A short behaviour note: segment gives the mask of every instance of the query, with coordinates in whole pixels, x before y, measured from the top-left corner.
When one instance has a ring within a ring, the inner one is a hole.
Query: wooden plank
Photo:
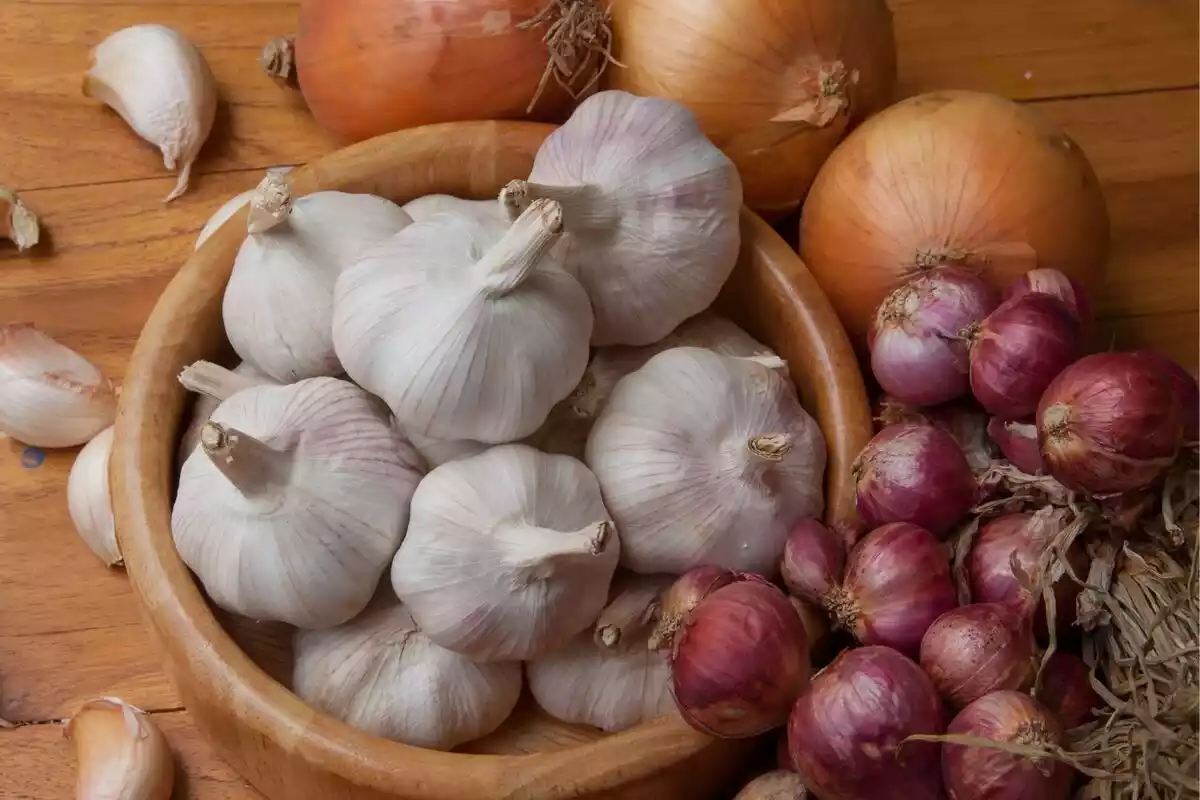
[[[0,800],[56,800],[74,796],[75,766],[71,743],[64,738],[62,725],[46,724],[0,732]],[[152,714],[152,720],[159,726],[176,756],[175,800],[262,800],[261,796],[220,760],[199,733],[185,711]]]
[[[992,91],[1019,99],[1088,95],[1197,85],[1197,4],[1192,0],[1011,0],[1007,2],[948,0],[888,0],[893,9],[900,63],[899,84],[903,94],[947,87]]]

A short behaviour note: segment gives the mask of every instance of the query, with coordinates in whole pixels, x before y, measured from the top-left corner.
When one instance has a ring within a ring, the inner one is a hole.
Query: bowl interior
[[[111,471],[120,540],[130,576],[162,641],[184,698],[212,734],[214,724],[240,724],[292,755],[302,739],[304,761],[390,797],[418,791],[429,797],[471,796],[459,758],[374,739],[307,707],[290,692],[291,628],[278,623],[258,623],[212,608],[175,552],[169,531],[175,449],[190,402],[175,380],[180,368],[200,358],[224,360],[229,351],[220,317],[221,296],[245,230],[245,210],[233,216],[181,269],[158,303],[134,352],[124,390]],[[850,462],[870,436],[871,423],[863,384],[847,338],[819,288],[794,253],[762,220],[747,211],[742,216],[743,245],[739,264],[716,307],[785,358],[806,407],[818,420],[828,442],[827,519],[840,520],[854,516]],[[492,198],[509,179],[528,175],[538,145],[552,128],[528,123],[460,123],[412,130],[355,145],[288,175],[297,196],[324,189],[373,193],[401,202],[434,192],[476,198]],[[666,761],[688,763],[697,798],[711,790],[719,755],[745,746],[711,740],[692,731],[675,714],[614,736],[552,720],[527,698],[498,732],[461,748],[466,753],[511,755],[564,753],[563,759],[538,758],[543,774],[576,771],[569,796],[646,779]],[[511,760],[474,761],[477,784],[502,795]],[[397,763],[412,772],[432,771],[452,787],[443,794],[428,775],[418,782],[397,772]],[[591,776],[581,765],[623,761],[618,776]],[[259,776],[271,790],[279,783],[273,776]],[[477,767],[490,764],[497,769],[489,778]]]

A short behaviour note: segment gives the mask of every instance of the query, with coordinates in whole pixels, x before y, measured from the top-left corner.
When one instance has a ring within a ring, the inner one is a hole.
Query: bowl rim
[[[730,744],[693,731],[678,715],[668,715],[596,741],[562,749],[521,755],[484,755],[427,750],[371,736],[307,705],[255,663],[220,625],[172,542],[170,519],[174,458],[185,394],[176,381],[177,366],[208,355],[224,337],[219,314],[221,293],[211,287],[218,280],[223,287],[245,230],[246,208],[240,209],[187,259],[155,304],[130,359],[120,403],[110,473],[118,536],[129,577],[184,698],[198,698],[197,706],[219,706],[253,731],[324,773],[389,795],[452,799],[467,796],[526,796],[531,779],[539,785],[538,797],[575,797],[603,792],[650,778],[663,767]],[[492,121],[431,125],[381,136],[322,157],[286,175],[297,196],[351,181],[328,177],[347,170],[367,182],[377,179],[371,162],[395,153],[413,161],[399,165],[387,161],[389,173],[421,164],[420,158],[465,158],[470,182],[492,183],[505,147],[531,155],[554,126],[537,123]],[[790,247],[758,217],[743,209],[742,224],[752,226],[770,249],[788,251],[811,286],[795,294],[811,293],[816,284]],[[847,408],[836,412],[858,426],[853,436],[865,443],[862,430],[870,418],[860,374],[857,386],[849,386]],[[830,514],[847,516],[846,464],[830,459],[827,471],[840,470],[826,491]],[[818,349],[836,362],[857,364],[839,322],[835,328],[815,333],[827,337]],[[823,306],[810,315],[824,325],[837,318],[818,289]],[[446,193],[471,195],[470,185],[445,188]]]

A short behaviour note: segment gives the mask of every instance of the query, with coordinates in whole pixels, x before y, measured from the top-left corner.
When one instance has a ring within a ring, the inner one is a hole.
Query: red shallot
[[[808,641],[803,624],[786,595],[775,586],[763,580],[741,580],[712,591],[694,608],[675,637],[673,648],[669,655],[672,694],[683,718],[695,729],[721,738],[742,738],[761,734],[784,723],[797,697],[808,687],[810,668]]]
[[[887,427],[872,439],[854,462],[853,469],[857,486],[857,508],[864,523],[873,528],[891,522],[910,522],[944,538],[966,514],[977,500],[978,486],[962,449],[950,435],[931,425],[905,423]]]
[[[954,707],[960,708],[991,692],[1002,689],[1022,689],[1029,685],[1034,673],[1032,637],[1021,618],[1004,606],[996,603],[975,603],[951,610],[936,619],[926,632],[920,647],[920,664],[944,698]]]
[[[1022,472],[1032,475],[1040,474],[1044,469],[1037,437],[1037,428],[1031,421],[1004,420],[999,417],[992,417],[987,426],[988,434],[998,447],[1006,459]]]
[[[933,405],[951,400],[966,393],[969,389],[967,344],[960,336],[961,331],[978,325],[997,305],[996,297],[981,277],[962,269],[947,267],[932,270],[913,279],[891,293],[879,307],[868,334],[872,371],[882,388],[901,402],[922,405]]]
[[[673,638],[688,616],[704,597],[722,586],[744,578],[746,574],[737,573],[719,567],[701,566],[689,571],[679,578],[662,596],[659,606],[659,619],[648,640],[649,650],[668,650],[673,643]]]
[[[971,402],[953,402],[935,406],[919,407],[905,404],[886,394],[879,398],[875,411],[875,420],[884,427],[901,422],[928,423],[950,434],[961,447],[972,470],[979,474],[985,472],[991,465],[993,458],[993,448],[988,435],[988,417]]]
[[[1038,700],[1052,712],[1067,730],[1093,720],[1093,709],[1104,706],[1099,697],[1091,686],[1089,669],[1077,655],[1057,650],[1050,657],[1041,671],[1040,684],[1036,693]]]
[[[1196,377],[1175,361],[1153,350],[1144,349],[1135,352],[1135,354],[1156,364],[1171,380],[1181,407],[1184,442],[1194,442],[1200,440],[1200,388]]]
[[[785,545],[781,565],[782,579],[788,590],[802,600],[820,606],[831,589],[840,584],[844,572],[845,554],[841,543],[832,531],[815,519],[803,519],[794,527]]]
[[[945,743],[942,747],[942,764],[945,787],[951,800],[1066,800],[1073,774],[1069,766],[1048,756],[1040,758],[1006,752],[992,747]],[[1037,750],[1063,744],[1063,730],[1058,720],[1045,708],[1026,694],[1014,691],[995,691],[969,704],[950,723],[947,734],[976,737]]]
[[[1044,294],[1058,298],[1066,305],[1074,318],[1086,328],[1092,320],[1092,310],[1090,301],[1081,284],[1073,278],[1056,269],[1043,268],[1031,270],[1019,277],[1005,289],[1003,296],[1004,301],[1027,294]]]
[[[1026,294],[1006,301],[984,319],[970,335],[970,383],[972,394],[989,413],[1007,419],[1020,419],[1033,415],[1044,390],[1057,375],[1083,353],[1083,335],[1081,326],[1064,303],[1056,297],[1042,294]]]
[[[920,734],[935,735],[945,730],[942,707],[932,683],[915,663],[891,648],[870,646],[845,651],[813,678],[810,689],[799,698],[789,720],[789,745],[793,762],[803,781],[816,795],[827,800],[911,800],[941,797],[940,745],[929,742],[904,742],[907,737]]]
[[[1123,493],[1145,488],[1162,476],[1174,461],[1182,436],[1181,414],[1176,391],[1169,376],[1151,360],[1133,353],[1105,353],[1088,356],[1067,367],[1051,384],[1042,396],[1037,413],[1038,437],[1047,471],[1067,488],[1096,495]]]

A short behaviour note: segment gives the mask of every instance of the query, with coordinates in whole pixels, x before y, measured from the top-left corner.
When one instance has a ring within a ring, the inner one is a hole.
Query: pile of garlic
[[[740,182],[732,165],[701,133],[689,111],[671,102],[600,91],[540,148],[529,180],[511,182],[494,202],[432,195],[398,206],[382,198],[329,191],[296,198],[279,170],[217,213],[220,220],[247,203],[246,231],[223,302],[225,329],[242,362],[235,370],[200,361],[179,376],[199,396],[184,437],[172,528],[177,550],[215,605],[237,615],[296,626],[293,690],[313,706],[370,733],[421,747],[449,749],[497,730],[518,702],[524,672],[540,708],[562,721],[616,732],[672,710],[667,663],[647,642],[660,616],[660,597],[679,574],[701,564],[773,574],[788,530],[798,519],[821,514],[825,445],[816,424],[800,405],[781,359],[742,330],[708,310],[734,266],[739,248]]]

